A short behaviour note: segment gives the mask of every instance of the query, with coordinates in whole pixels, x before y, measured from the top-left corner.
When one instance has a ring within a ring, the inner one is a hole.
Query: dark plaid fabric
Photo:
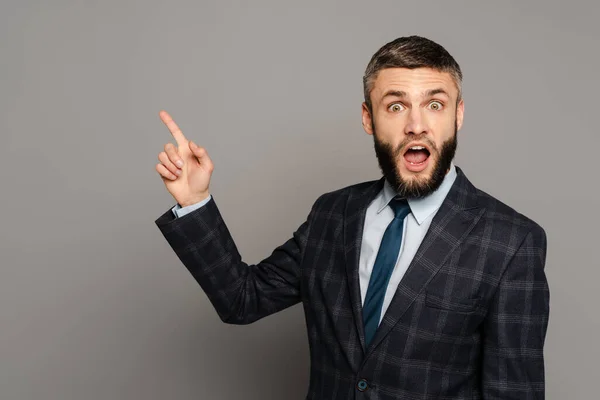
[[[314,204],[307,219],[287,241],[256,266],[244,263],[213,199],[205,206],[177,220],[169,210],[156,220],[156,224],[181,261],[204,290],[223,322],[235,324],[247,324],[302,301],[305,312],[311,359],[310,381],[306,399],[318,400],[465,399],[544,399],[544,368],[543,349],[549,314],[549,290],[544,270],[546,251],[546,234],[539,225],[472,185],[458,167],[458,176],[402,280],[369,347],[365,347],[358,269],[360,247],[366,208],[383,186],[383,179],[362,183],[322,195]]]

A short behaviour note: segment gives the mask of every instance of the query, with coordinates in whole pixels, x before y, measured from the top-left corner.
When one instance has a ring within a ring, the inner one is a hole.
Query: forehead
[[[443,89],[455,100],[458,94],[458,90],[452,77],[449,72],[442,72],[429,68],[418,68],[414,69],[400,68],[387,68],[379,71],[373,83],[371,94],[372,100],[378,100],[382,98],[387,91],[396,90],[406,92],[409,97],[419,97],[428,90],[437,89]]]

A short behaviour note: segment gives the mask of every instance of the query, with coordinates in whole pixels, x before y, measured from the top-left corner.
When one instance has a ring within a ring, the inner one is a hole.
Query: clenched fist
[[[160,118],[170,131],[177,144],[177,148],[171,143],[166,144],[163,152],[159,153],[158,158],[160,162],[156,166],[156,170],[160,175],[167,189],[177,202],[183,207],[202,201],[209,196],[209,185],[214,166],[205,149],[186,139],[181,130],[167,112],[163,110],[159,114]]]

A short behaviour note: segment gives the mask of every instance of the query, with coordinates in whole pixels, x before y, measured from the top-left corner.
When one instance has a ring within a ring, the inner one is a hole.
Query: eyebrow
[[[407,97],[407,93],[405,91],[393,90],[389,90],[384,94],[383,98],[390,96],[401,98]],[[425,97],[431,97],[437,94],[443,94],[447,96],[447,97],[451,97],[450,96],[444,89],[440,88],[435,88],[437,89],[432,89],[425,92],[424,93]]]
[[[389,96],[398,97],[400,98],[407,97],[407,93],[403,91],[393,90],[388,90],[384,95],[382,98],[388,97]]]
[[[437,94],[443,94],[447,96],[447,97],[451,97],[450,96],[445,90],[441,88],[436,88],[438,89],[433,89],[426,92],[425,91],[425,96],[427,97],[431,97]]]

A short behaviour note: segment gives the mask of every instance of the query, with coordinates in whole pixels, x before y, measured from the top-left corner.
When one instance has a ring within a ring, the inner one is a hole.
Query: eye
[[[429,104],[429,108],[435,111],[439,111],[443,108],[443,104],[441,102],[437,101],[433,101]]]
[[[391,104],[388,108],[388,111],[394,112],[398,112],[403,110],[405,108],[399,103],[393,103],[395,104]]]

